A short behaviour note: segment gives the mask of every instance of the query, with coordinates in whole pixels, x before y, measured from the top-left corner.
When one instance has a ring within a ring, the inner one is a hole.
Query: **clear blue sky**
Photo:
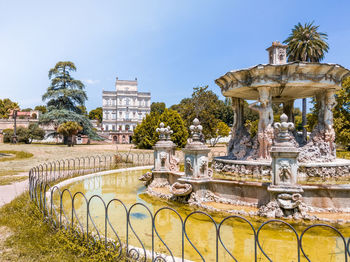
[[[22,108],[43,104],[41,97],[49,85],[48,71],[58,61],[70,60],[76,64],[78,70],[72,76],[85,82],[88,96],[87,108],[90,110],[102,104],[101,89],[114,90],[115,77],[122,79],[133,79],[137,76],[139,83],[139,90],[152,92],[152,101],[165,101],[168,107],[191,95],[193,86],[208,85],[215,93],[220,94],[220,89],[215,85],[214,80],[228,71],[268,62],[266,48],[275,40],[283,41],[296,23],[313,21],[320,26],[320,31],[328,33],[330,50],[323,62],[337,63],[350,68],[350,21],[349,17],[350,1],[280,1],[257,1],[165,0],[127,0],[121,1],[113,0],[35,1],[0,0],[0,98],[8,98],[18,102]]]

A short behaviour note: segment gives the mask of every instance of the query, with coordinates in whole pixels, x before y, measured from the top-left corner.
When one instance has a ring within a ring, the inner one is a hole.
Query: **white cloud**
[[[85,82],[83,83],[90,85],[94,85],[100,82],[100,80],[97,80],[87,79],[82,81]]]

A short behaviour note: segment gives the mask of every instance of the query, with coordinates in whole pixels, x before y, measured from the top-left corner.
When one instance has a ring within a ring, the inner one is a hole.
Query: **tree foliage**
[[[56,127],[61,124],[70,121],[77,122],[83,129],[82,133],[87,135],[93,139],[100,139],[94,130],[92,125],[84,113],[84,104],[87,99],[83,83],[79,80],[75,80],[69,73],[76,70],[75,64],[69,61],[64,62],[58,62],[55,67],[50,69],[49,73],[49,77],[51,80],[51,84],[48,88],[46,93],[43,96],[43,101],[48,100],[47,105],[47,112],[41,116],[39,120],[41,124],[54,124]]]
[[[68,121],[59,125],[57,129],[57,132],[67,138],[68,138],[67,145],[69,146],[73,146],[73,136],[76,135],[84,129],[76,122],[72,121]]]
[[[41,129],[37,123],[33,123],[29,124],[28,128],[24,127],[21,126],[16,129],[17,141],[21,143],[25,143],[28,144],[32,143],[33,140],[42,140],[45,136],[45,132],[42,128]],[[4,142],[7,143],[11,142],[12,137],[14,134],[14,130],[12,129],[5,129],[4,131],[3,129],[4,137]]]
[[[167,127],[168,125],[173,130],[173,134],[171,136],[171,140],[180,148],[186,146],[188,136],[188,132],[183,120],[179,114],[174,110],[169,109],[165,109],[161,115],[157,112],[152,112],[146,116],[140,124],[135,127],[133,138],[133,142],[138,148],[143,149],[151,149],[159,139],[159,135],[156,131],[162,121]]]
[[[51,110],[55,109],[60,110],[64,109],[80,114],[82,113],[80,109],[76,106],[83,106],[87,98],[86,94],[84,90],[84,84],[79,80],[75,80],[70,74],[71,71],[76,71],[76,68],[73,62],[67,61],[60,61],[54,66],[56,67],[50,69],[48,74],[51,84],[48,88],[46,93],[42,97],[43,101],[48,100],[47,105]]]
[[[156,130],[159,120],[159,114],[155,112],[151,112],[151,113],[146,115],[146,116],[142,121],[141,123],[136,126],[132,139],[133,143],[138,147],[136,148],[145,149],[151,149],[154,144],[156,143],[157,139]]]
[[[211,140],[210,138],[210,145],[213,147],[217,144],[220,138],[228,136],[230,132],[230,128],[227,125],[227,124],[221,121],[217,123],[216,129],[215,138],[214,136]]]
[[[45,114],[47,111],[47,109],[45,105],[37,105],[39,106],[35,106],[34,110],[36,110],[40,112],[42,113],[40,114]]]
[[[284,43],[288,45],[287,50],[288,61],[291,62],[295,61],[314,62],[319,62],[323,59],[326,52],[328,52],[329,47],[327,42],[328,36],[326,33],[318,32],[319,26],[313,25],[313,22],[309,23],[306,23],[303,25],[300,23],[294,26],[294,28],[289,36],[284,42]]]
[[[198,87],[194,88],[191,98],[186,98],[181,100],[180,104],[172,106],[170,109],[176,110],[181,116],[184,121],[186,126],[189,127],[192,123],[195,118],[198,118],[200,122],[203,127],[203,132],[205,139],[209,139],[215,136],[216,129],[215,129],[217,125],[220,120],[217,118],[219,114],[219,100],[216,94],[209,90],[207,85],[203,87]]]
[[[156,112],[160,115],[165,111],[166,107],[166,106],[164,102],[153,102],[151,105],[151,112]]]
[[[3,118],[8,119],[9,117],[10,111],[16,108],[19,108],[19,106],[17,102],[14,102],[9,99],[10,98],[6,98],[4,99],[0,99],[0,118]]]
[[[102,107],[97,107],[97,108],[90,111],[89,114],[89,119],[94,120],[98,120],[100,124],[102,122],[103,112]]]
[[[337,103],[336,107],[334,109],[334,127],[336,134],[336,141],[341,144],[345,146],[350,147],[350,76],[344,80],[342,86],[343,88],[336,93],[336,97]]]

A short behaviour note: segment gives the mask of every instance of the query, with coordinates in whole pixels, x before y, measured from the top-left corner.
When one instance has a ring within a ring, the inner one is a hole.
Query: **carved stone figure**
[[[140,182],[141,181],[148,182],[153,178],[153,176],[151,172],[148,172],[144,174],[139,177]]]
[[[199,158],[199,166],[200,174],[203,175],[204,175],[208,167],[208,161],[207,157],[203,156]]]
[[[333,90],[328,90],[325,95],[325,101],[324,106],[325,104],[324,113],[324,124],[326,128],[330,126],[333,126],[333,110],[337,104],[334,94],[336,92]]]
[[[187,157],[185,161],[185,165],[186,173],[190,175],[194,174],[193,173],[193,170],[191,158]]]
[[[280,160],[279,163],[279,168],[278,173],[279,179],[282,184],[287,183],[287,184],[291,183],[291,175],[292,177],[291,169],[291,165],[289,161],[287,160]]]
[[[188,183],[182,183],[176,182],[171,186],[170,190],[173,195],[178,196],[186,196],[190,194],[191,194],[192,190],[192,185]]]
[[[179,171],[179,159],[173,155],[172,154],[169,161],[170,165],[169,167],[170,171],[175,171],[175,172]]]
[[[165,165],[168,155],[166,152],[162,152],[160,153],[161,167],[165,167]]]
[[[270,155],[269,152],[272,144],[273,138],[273,128],[272,126],[273,120],[272,99],[270,89],[269,87],[258,87],[259,95],[259,100],[249,105],[251,109],[256,111],[259,113],[258,136],[259,147],[258,154],[258,158],[262,160],[265,159],[270,159]]]
[[[286,211],[287,210],[291,210],[297,208],[302,202],[302,195],[298,193],[290,194],[286,193],[282,193],[277,195],[277,202],[282,210]]]

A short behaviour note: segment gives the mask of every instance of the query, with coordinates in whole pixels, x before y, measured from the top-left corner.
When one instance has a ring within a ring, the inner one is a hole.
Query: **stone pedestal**
[[[286,114],[281,114],[281,123],[275,123],[274,127],[278,132],[275,141],[275,143],[270,152],[272,160],[272,183],[267,189],[270,193],[270,201],[267,205],[260,208],[259,212],[269,217],[286,217],[301,218],[303,214],[300,208],[302,201],[302,196],[303,190],[300,185],[297,184],[298,164],[297,160],[299,152],[297,148],[292,144],[289,131],[294,129],[294,124],[290,122],[287,122],[288,118]]]
[[[171,141],[158,141],[153,148],[154,150],[154,170],[157,171],[170,171],[171,169],[171,162],[175,151],[176,145]]]
[[[184,165],[185,171],[185,175],[187,178],[196,179],[206,179],[210,178],[210,173],[208,170],[208,153],[211,151],[205,145],[201,144],[191,143],[182,150],[183,151],[185,156],[184,158],[185,162]]]
[[[200,138],[202,127],[199,123],[199,119],[195,119],[190,127],[192,135],[192,141],[186,145],[186,147],[182,150],[185,156],[184,161],[185,177],[191,179],[207,179],[211,177],[212,173],[208,168],[208,161],[209,163],[208,156],[210,150],[205,144],[200,141]]]

